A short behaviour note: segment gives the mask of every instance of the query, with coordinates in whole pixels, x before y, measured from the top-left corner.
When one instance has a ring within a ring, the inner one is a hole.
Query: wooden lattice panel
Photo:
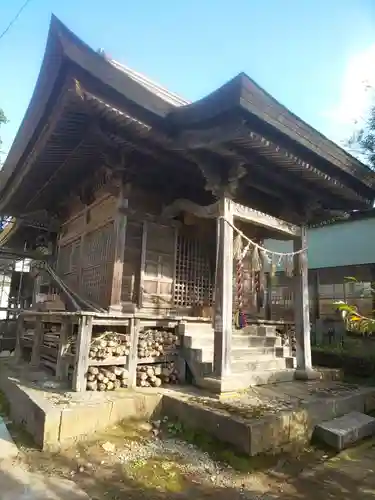
[[[174,227],[151,223],[147,223],[147,234],[145,254],[145,263],[143,280],[142,284],[143,302],[143,306],[146,307],[166,309],[171,307],[173,303],[172,298],[172,288],[174,276],[175,250],[175,229]]]
[[[112,283],[111,281],[113,266],[114,245],[113,247],[114,228],[113,221],[104,226],[85,235],[84,242],[81,283],[81,289],[85,296],[89,299],[104,307],[108,305]]]
[[[183,235],[179,235],[177,239],[176,274],[174,286],[174,305],[182,307],[190,307],[198,303],[207,303],[212,304],[213,289],[211,268],[209,256],[209,252],[201,240]]]

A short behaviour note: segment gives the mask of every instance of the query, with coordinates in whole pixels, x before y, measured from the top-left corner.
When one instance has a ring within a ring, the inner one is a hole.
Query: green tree
[[[360,157],[361,160],[366,162],[372,170],[375,170],[375,105],[374,103],[369,110],[366,117],[361,118],[365,125],[355,131],[352,136],[347,142],[346,146],[352,153]],[[372,101],[375,103],[375,89],[369,85],[367,85],[366,90],[371,93]]]

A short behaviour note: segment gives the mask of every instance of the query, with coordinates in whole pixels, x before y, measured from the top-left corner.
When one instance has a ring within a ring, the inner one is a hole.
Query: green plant
[[[351,305],[346,302],[342,301],[335,301],[334,304],[336,308],[341,314],[347,330],[351,332],[360,334],[365,335],[371,335],[375,333],[375,318],[365,316],[360,313],[355,305]],[[353,277],[347,277],[344,279],[348,282],[358,283],[357,279]],[[373,296],[375,294],[375,290],[371,285],[370,291]]]

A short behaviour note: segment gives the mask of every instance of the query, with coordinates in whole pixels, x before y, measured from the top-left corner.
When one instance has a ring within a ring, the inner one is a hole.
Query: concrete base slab
[[[0,467],[1,500],[90,500],[90,497],[71,481],[59,478],[47,477],[37,474],[32,474],[17,466],[11,463],[1,462]]]
[[[375,392],[375,388],[360,387],[342,383],[318,381],[296,381],[268,386],[253,387],[244,392],[218,397],[209,393],[189,393],[182,390],[165,391],[162,403],[162,413],[177,419],[189,428],[205,431],[220,440],[230,444],[240,451],[252,456],[262,453],[277,453],[290,446],[304,446],[309,443],[316,425],[346,414],[351,411],[364,412],[368,401]]]
[[[42,449],[56,450],[71,442],[93,434],[119,422],[128,419],[145,420],[158,413],[162,395],[155,391],[133,391],[125,389],[106,393],[88,391],[83,393],[69,392],[57,382],[43,372],[37,371],[32,371],[24,366],[11,366],[2,364],[0,372],[0,389],[5,395],[10,405],[10,417],[14,422],[23,426],[33,438],[36,444]]]
[[[340,451],[354,444],[358,441],[374,434],[375,432],[375,418],[369,416],[359,412],[352,412],[341,417],[317,425],[314,432],[316,438],[338,451]]]
[[[15,444],[9,432],[5,423],[0,416],[0,460],[15,458],[18,454],[18,448]]]

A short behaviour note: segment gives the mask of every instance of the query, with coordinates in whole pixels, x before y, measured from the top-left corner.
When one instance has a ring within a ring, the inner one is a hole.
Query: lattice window
[[[209,255],[204,243],[198,239],[187,237],[179,234],[177,241],[176,272],[176,276],[174,288],[174,302],[176,306],[189,307],[197,303],[212,303],[213,289],[213,280]]]
[[[87,298],[104,307],[108,305],[109,296],[111,289],[111,281],[113,266],[113,258],[114,252],[113,243],[114,227],[112,221],[104,226],[89,233],[84,237],[83,266],[81,280],[81,289]]]

